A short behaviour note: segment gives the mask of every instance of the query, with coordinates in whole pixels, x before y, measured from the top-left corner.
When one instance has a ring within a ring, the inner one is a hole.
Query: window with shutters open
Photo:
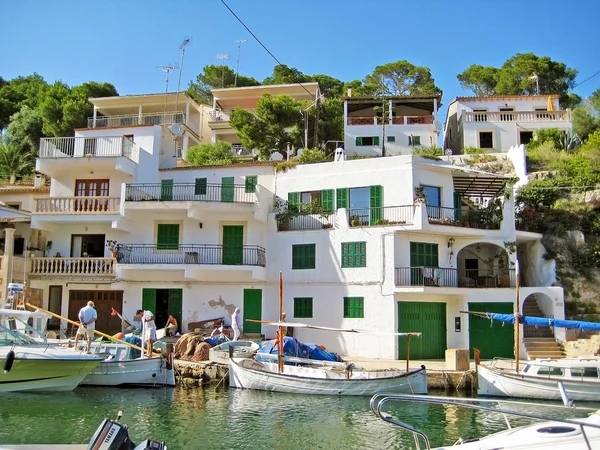
[[[378,146],[380,142],[380,140],[379,136],[360,136],[355,138],[355,145],[358,146]]]
[[[342,256],[341,267],[344,268],[362,267],[366,267],[366,242],[362,241],[363,242],[348,242],[342,243]]]
[[[180,224],[157,224],[157,250],[177,250],[179,247],[179,238]]]

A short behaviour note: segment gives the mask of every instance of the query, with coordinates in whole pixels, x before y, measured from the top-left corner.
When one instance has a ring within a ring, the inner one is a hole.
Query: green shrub
[[[231,143],[223,141],[218,141],[215,143],[206,143],[190,147],[186,153],[185,160],[192,165],[227,165],[233,163],[234,159],[231,153]]]

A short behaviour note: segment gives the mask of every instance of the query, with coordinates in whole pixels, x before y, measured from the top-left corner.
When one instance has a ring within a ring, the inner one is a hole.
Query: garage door
[[[86,306],[88,301],[94,301],[97,314],[97,321],[95,326],[96,330],[112,335],[121,331],[121,322],[118,317],[111,315],[112,308],[116,309],[120,314],[122,311],[123,295],[123,291],[76,291],[74,290],[69,292],[69,314],[68,318],[74,321],[78,321],[78,315],[79,311],[82,307]]]
[[[470,352],[471,358],[473,358],[473,348],[478,348],[481,353],[480,355],[481,359],[491,359],[495,357],[505,357],[510,358],[514,357],[514,325],[510,324],[505,324],[475,315],[469,315],[469,330]],[[501,313],[506,314],[512,314],[514,311],[513,303],[507,302],[501,303],[469,303],[469,311]]]
[[[412,337],[410,343],[410,359],[441,359],[445,358],[446,342],[446,303],[404,302],[398,302],[398,319],[399,327],[398,332],[422,332],[421,337]],[[403,337],[399,337],[399,359],[406,359],[406,344],[407,338]]]

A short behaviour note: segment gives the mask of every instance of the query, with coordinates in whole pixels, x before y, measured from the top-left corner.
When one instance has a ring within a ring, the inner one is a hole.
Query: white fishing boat
[[[600,411],[594,411],[588,418],[578,419],[557,418],[529,413],[518,410],[505,409],[505,405],[510,404],[519,405],[520,408],[531,406],[548,410],[557,405],[502,401],[502,407],[492,407],[500,402],[496,400],[474,399],[464,398],[378,394],[373,396],[370,402],[371,410],[383,420],[399,427],[412,434],[417,448],[440,450],[499,450],[540,450],[590,450],[600,448]],[[485,436],[460,439],[453,445],[433,448],[426,432],[417,429],[390,414],[386,408],[397,402],[423,403],[466,408],[485,412],[487,417],[495,414],[509,426],[507,430]],[[534,424],[512,428],[508,416],[537,420]],[[560,391],[556,385],[555,390]]]
[[[410,371],[398,370],[379,370],[371,371],[355,369],[352,364],[347,364],[343,367],[339,367],[339,362],[335,366],[324,361],[311,360],[312,365],[290,366],[286,365],[284,371],[280,373],[278,364],[258,361],[246,358],[230,358],[229,363],[229,386],[235,388],[251,389],[300,394],[327,395],[367,396],[380,392],[427,394],[427,385],[426,370],[424,366]]]
[[[216,363],[227,364],[230,357],[230,349],[233,349],[233,357],[238,358],[251,358],[256,355],[259,348],[259,346],[256,342],[250,341],[228,341],[209,349],[209,360]]]

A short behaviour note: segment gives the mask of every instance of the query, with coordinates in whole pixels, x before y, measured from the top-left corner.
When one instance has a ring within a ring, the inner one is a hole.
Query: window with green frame
[[[419,242],[410,242],[410,263],[411,267],[439,267],[439,253],[438,244]]]
[[[296,244],[292,246],[292,269],[316,269],[316,244]]]
[[[309,297],[295,297],[294,300],[294,318],[313,318],[313,298]]]
[[[245,179],[245,192],[248,193],[255,193],[256,191],[257,180],[257,176],[253,175],[255,176],[246,176]]]
[[[197,195],[206,195],[207,193],[207,178],[196,178],[195,181],[195,190],[194,194]]]
[[[361,241],[359,242],[346,242],[342,243],[341,264],[341,268],[362,267],[366,267],[366,241]]]
[[[157,250],[177,250],[179,246],[179,236],[180,224],[157,224]]]
[[[364,318],[364,297],[344,297],[344,311],[343,309],[344,318]]]

